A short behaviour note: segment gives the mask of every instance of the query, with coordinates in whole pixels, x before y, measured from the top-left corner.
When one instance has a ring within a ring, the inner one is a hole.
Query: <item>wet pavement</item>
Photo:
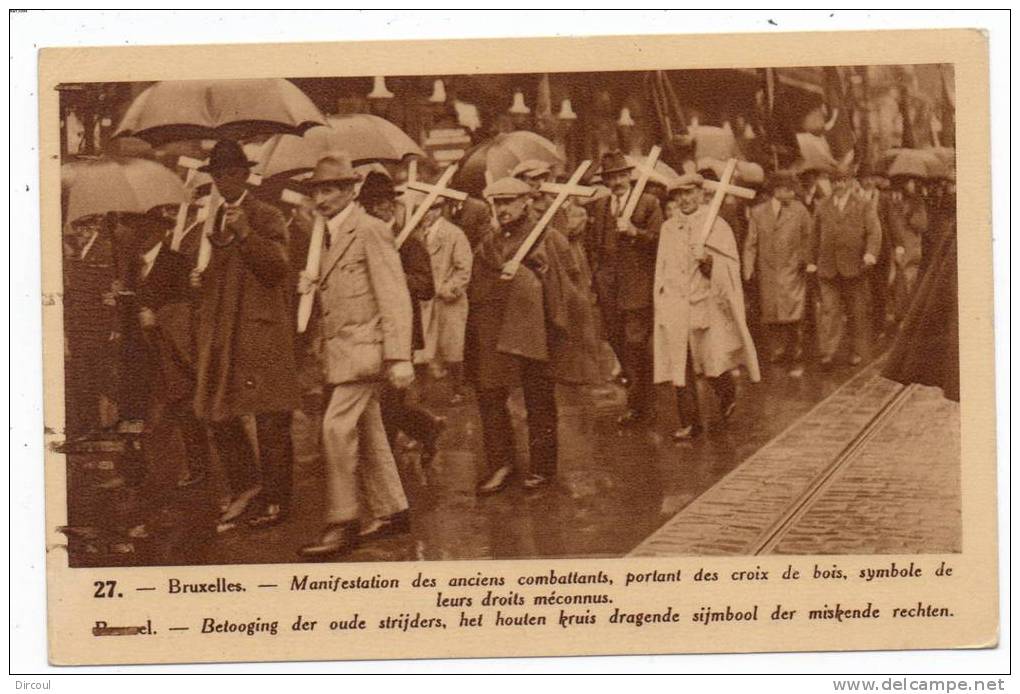
[[[480,426],[472,395],[458,406],[450,406],[447,383],[423,377],[413,393],[429,411],[449,417],[438,455],[427,471],[420,468],[418,451],[401,449],[397,459],[412,513],[412,533],[363,545],[343,561],[447,560],[488,558],[615,557],[626,555],[660,527],[861,370],[847,365],[825,373],[810,365],[802,378],[791,378],[782,367],[766,367],[760,384],[739,380],[737,412],[727,425],[720,424],[712,396],[704,391],[710,431],[693,443],[674,444],[668,436],[677,426],[671,387],[657,389],[657,420],[651,425],[622,430],[614,422],[623,407],[623,389],[612,383],[592,388],[558,387],[560,458],[557,484],[530,494],[516,486],[494,497],[477,498],[473,490],[484,474]],[[147,442],[146,480],[136,487],[117,484],[125,462],[118,443],[68,455],[69,549],[72,566],[167,565],[295,562],[297,547],[314,539],[321,528],[324,498],[322,463],[314,450],[298,449],[291,516],[278,527],[256,530],[243,527],[217,534],[216,518],[225,487],[216,474],[197,487],[179,491],[174,485],[183,464],[181,446],[170,432],[157,428]],[[526,427],[519,393],[511,398],[521,467],[526,465]],[[296,420],[295,432],[307,431],[308,421]]]

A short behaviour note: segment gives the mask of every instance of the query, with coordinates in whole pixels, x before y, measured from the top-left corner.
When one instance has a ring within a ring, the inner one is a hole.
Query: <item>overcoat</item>
[[[476,247],[468,293],[469,305],[465,351],[466,375],[481,389],[514,387],[520,384],[521,359],[543,362],[551,379],[566,382],[593,382],[597,375],[597,365],[593,357],[597,348],[590,314],[591,308],[578,288],[579,272],[569,249],[569,243],[559,231],[549,228],[527,255],[521,268],[509,282],[499,276],[503,264],[512,257],[537,220],[530,215],[507,237],[503,231],[492,230]]]
[[[390,229],[384,222],[370,215],[355,203],[355,208],[336,230],[326,229],[331,241],[322,256],[318,292],[323,328],[325,380],[333,384],[379,379],[385,361],[411,361],[412,309],[407,283]]]
[[[811,215],[803,204],[795,200],[779,208],[778,217],[771,199],[751,209],[743,256],[743,271],[746,280],[756,276],[758,282],[762,321],[766,323],[787,323],[800,321],[804,315],[806,292],[806,268],[813,227]]]
[[[227,228],[236,235],[227,245],[213,246],[209,264],[203,273],[196,332],[197,351],[195,413],[200,418],[216,422],[242,415],[293,410],[298,404],[298,392],[293,346],[294,327],[291,319],[287,233],[283,215],[275,208],[247,194],[241,203],[250,231],[242,240],[240,230]]]
[[[686,386],[687,359],[693,359],[694,372],[715,378],[739,366],[745,366],[752,381],[760,381],[760,374],[756,351],[747,326],[735,239],[728,223],[717,217],[703,248],[713,259],[709,278],[704,278],[695,255],[695,237],[700,231],[706,208],[702,207],[690,216],[679,214],[667,220],[661,229],[654,288],[655,324],[653,334],[653,379],[655,383],[670,382],[677,386]]]
[[[426,233],[424,243],[430,257],[435,298],[423,306],[426,328],[426,340],[429,352],[447,362],[463,362],[465,328],[469,309],[467,287],[471,277],[473,255],[469,241],[463,231],[456,225],[441,217]]]

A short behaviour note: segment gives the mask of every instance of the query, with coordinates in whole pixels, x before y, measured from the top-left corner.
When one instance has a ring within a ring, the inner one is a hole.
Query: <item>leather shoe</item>
[[[260,512],[248,519],[248,523],[249,527],[256,528],[270,527],[278,524],[286,518],[286,514],[279,504],[267,504]]]
[[[326,559],[340,556],[350,552],[357,546],[359,538],[358,533],[358,520],[345,523],[329,525],[325,530],[317,542],[301,547],[298,553],[300,557],[307,559]]]
[[[682,427],[671,434],[671,439],[676,443],[690,441],[698,436],[702,433],[702,427],[696,423],[685,427]]]
[[[380,518],[374,519],[362,527],[358,534],[360,540],[371,540],[409,533],[411,529],[409,511],[405,510],[394,514]]]
[[[482,483],[477,488],[477,494],[484,496],[494,494],[503,490],[509,482],[513,473],[513,468],[509,466],[502,466],[493,473]]]
[[[541,488],[550,484],[553,479],[552,477],[536,473],[532,473],[525,478],[523,485],[527,490],[535,490]]]
[[[427,440],[423,442],[420,455],[420,463],[423,468],[429,466],[433,461],[437,453],[438,445],[438,441],[447,426],[447,417],[437,416],[433,418],[433,426],[431,434]]]
[[[617,424],[621,426],[631,426],[640,423],[644,418],[643,414],[634,409],[629,409],[617,419]]]

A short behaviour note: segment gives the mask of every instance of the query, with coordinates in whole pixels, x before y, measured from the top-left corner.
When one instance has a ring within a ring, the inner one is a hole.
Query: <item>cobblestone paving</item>
[[[748,553],[767,530],[783,517],[797,499],[899,389],[900,385],[876,376],[874,366],[861,372],[684,509],[631,552],[632,556],[725,555]],[[889,482],[889,495],[895,495],[894,482]],[[811,536],[814,526],[806,526],[810,529],[803,537]]]
[[[944,399],[937,388],[916,387],[903,406],[862,448],[806,511],[783,535],[771,553],[778,554],[834,554],[933,553],[961,551],[960,442],[958,403]]]

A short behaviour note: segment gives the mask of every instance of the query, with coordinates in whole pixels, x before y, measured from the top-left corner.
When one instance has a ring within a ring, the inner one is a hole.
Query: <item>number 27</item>
[[[114,598],[116,589],[116,581],[112,580],[106,581],[95,581],[94,585],[96,589],[94,595],[95,598]]]

